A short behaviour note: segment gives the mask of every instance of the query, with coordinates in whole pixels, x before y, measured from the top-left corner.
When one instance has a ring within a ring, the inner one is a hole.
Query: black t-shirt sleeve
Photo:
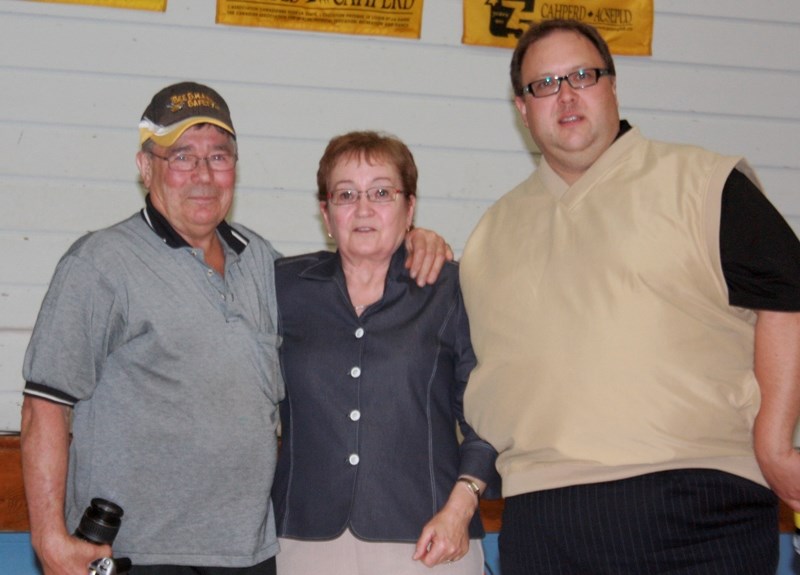
[[[787,311],[800,311],[800,242],[784,218],[754,184],[741,171],[733,170],[727,180],[723,190],[720,226],[720,245],[722,269],[729,292],[729,303],[735,306],[758,310]]]

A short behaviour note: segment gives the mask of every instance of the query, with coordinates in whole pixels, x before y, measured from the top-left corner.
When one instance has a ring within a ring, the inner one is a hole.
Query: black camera
[[[123,509],[112,502],[99,498],[91,499],[91,504],[85,511],[75,532],[75,536],[91,543],[101,545],[112,544],[120,528]],[[121,575],[128,572],[131,566],[131,561],[126,558],[113,558],[108,557],[97,559],[90,564],[88,575]]]

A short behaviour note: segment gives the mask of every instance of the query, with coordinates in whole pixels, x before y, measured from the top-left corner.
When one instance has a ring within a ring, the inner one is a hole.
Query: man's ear
[[[152,157],[147,152],[139,151],[136,155],[136,163],[143,183],[145,188],[149,190],[152,179]]]
[[[514,100],[517,109],[519,113],[523,123],[526,127],[530,129],[528,122],[527,115],[527,106],[526,108],[524,97],[516,96]]]

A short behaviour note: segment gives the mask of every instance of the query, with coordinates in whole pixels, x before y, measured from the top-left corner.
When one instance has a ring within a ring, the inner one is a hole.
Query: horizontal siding
[[[214,85],[231,105],[240,145],[239,185],[232,217],[268,238],[285,254],[327,248],[314,197],[316,164],[330,136],[353,129],[378,129],[397,134],[411,146],[420,168],[420,197],[416,224],[440,231],[459,254],[471,230],[488,205],[535,169],[536,150],[517,116],[507,78],[510,50],[462,45],[462,0],[426,1],[420,40],[314,33],[215,25],[213,1],[169,0],[166,13],[0,0],[0,192],[4,206],[0,217],[0,430],[18,428],[21,359],[40,303],[59,257],[76,238],[126,217],[141,207],[143,195],[133,157],[138,146],[136,123],[153,92],[175,80],[192,79]],[[799,69],[800,4],[791,0],[757,3],[722,0],[657,0],[652,57],[618,57],[618,92],[623,115],[650,137],[696,144],[728,154],[744,155],[756,169],[770,197],[796,230],[800,229],[800,144]]]
[[[22,361],[29,336],[27,331],[2,329],[0,333],[0,379],[3,383],[0,393],[0,420],[5,422],[4,429],[19,430],[19,422],[21,402],[21,391],[24,385],[20,375]]]

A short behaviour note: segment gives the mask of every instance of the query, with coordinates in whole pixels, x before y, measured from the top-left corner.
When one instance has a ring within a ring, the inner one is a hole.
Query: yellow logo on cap
[[[207,94],[200,92],[186,92],[188,93],[172,96],[170,101],[169,108],[170,112],[176,112],[187,106],[191,108],[196,107],[205,107],[215,109],[219,109],[218,104]]]

